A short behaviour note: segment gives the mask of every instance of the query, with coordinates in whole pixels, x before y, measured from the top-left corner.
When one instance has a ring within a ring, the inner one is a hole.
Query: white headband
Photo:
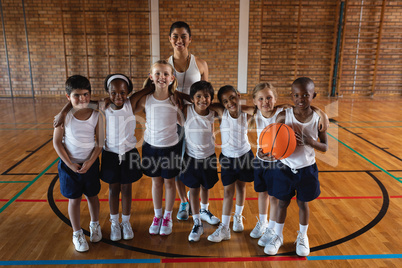
[[[108,88],[110,84],[113,80],[117,79],[121,79],[127,82],[128,86],[130,84],[128,80],[125,76],[121,75],[112,75],[107,81],[107,86]]]

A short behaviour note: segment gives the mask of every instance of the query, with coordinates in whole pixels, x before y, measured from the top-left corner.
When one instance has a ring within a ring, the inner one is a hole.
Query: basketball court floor
[[[190,243],[187,239],[193,223],[191,218],[187,221],[173,220],[173,233],[166,237],[148,235],[148,230],[153,214],[150,178],[144,176],[141,180],[133,184],[133,196],[131,221],[135,235],[134,240],[113,242],[109,240],[110,230],[108,198],[108,186],[103,183],[99,197],[101,202],[100,221],[104,238],[100,243],[90,244],[90,250],[84,254],[76,252],[72,243],[72,233],[67,214],[67,201],[60,193],[57,169],[58,158],[52,144],[52,118],[65,103],[66,99],[0,99],[0,112],[0,266],[25,267],[130,267],[138,265],[142,267],[257,267],[402,267],[402,98],[354,98],[330,99],[321,97],[312,103],[327,112],[332,122],[328,130],[329,149],[326,154],[316,153],[322,193],[318,199],[310,203],[310,215],[309,235],[311,254],[303,258],[295,256],[295,243],[298,227],[298,209],[294,199],[289,208],[284,231],[284,244],[274,258],[265,255],[262,248],[248,235],[256,223],[258,215],[257,197],[252,183],[247,186],[247,197],[244,212],[244,233],[232,233],[232,239],[219,243],[210,243],[206,237],[217,228],[204,223],[204,234],[199,243]],[[219,181],[210,193],[210,209],[216,216],[221,217],[223,194],[223,185]],[[84,200],[81,207],[81,224],[88,236],[89,214],[87,204]],[[136,137],[141,140],[144,126],[137,124]],[[255,144],[256,134],[250,130],[250,142]],[[175,218],[179,205],[178,198],[173,209]]]

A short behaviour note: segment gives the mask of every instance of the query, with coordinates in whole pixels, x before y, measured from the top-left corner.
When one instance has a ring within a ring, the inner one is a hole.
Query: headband
[[[112,75],[107,81],[107,86],[108,88],[110,84],[113,80],[117,79],[121,79],[125,81],[125,83],[126,81],[128,85],[130,85],[129,81],[125,76],[121,75]]]

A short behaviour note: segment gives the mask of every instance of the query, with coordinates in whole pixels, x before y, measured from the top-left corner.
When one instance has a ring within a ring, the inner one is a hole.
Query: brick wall
[[[67,76],[78,73],[89,76],[96,95],[104,95],[103,78],[110,73],[121,72],[131,76],[135,88],[140,88],[147,75],[150,64],[149,3],[144,0],[24,0],[32,73],[32,86],[29,66],[22,0],[1,0],[10,67],[13,96],[32,96],[33,89],[35,96],[52,96],[64,94],[64,82]],[[258,82],[269,81],[276,86],[281,94],[286,94],[292,81],[299,76],[311,76],[316,83],[318,92],[322,95],[329,95],[333,64],[334,48],[338,19],[337,14],[340,0],[317,1],[309,0],[250,0],[250,16],[248,66],[248,93]],[[378,55],[376,81],[374,81],[374,71],[379,34],[382,0],[364,0],[359,58],[356,65],[356,35],[361,13],[360,0],[347,0],[347,15],[342,67],[339,72],[340,86],[337,90],[341,95],[354,94],[365,95],[370,94],[374,84],[374,94],[402,94],[402,60],[401,51],[402,7],[399,0],[386,0],[381,44]],[[239,10],[239,0],[219,1],[185,1],[159,0],[161,58],[167,58],[174,52],[168,40],[169,27],[174,21],[183,20],[190,24],[193,36],[189,51],[207,61],[209,68],[209,79],[217,91],[224,84],[237,85]],[[11,96],[8,76],[3,33],[0,30],[0,97]]]

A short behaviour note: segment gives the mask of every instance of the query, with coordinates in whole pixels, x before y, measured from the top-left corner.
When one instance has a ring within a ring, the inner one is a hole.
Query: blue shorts
[[[180,172],[181,167],[181,163],[182,143],[180,142],[173,146],[169,147],[156,147],[144,142],[142,149],[142,169],[144,174],[150,177],[161,177],[165,179],[170,179],[176,177]]]
[[[184,154],[182,165],[182,171],[180,175],[180,179],[187,187],[192,188],[198,188],[202,185],[205,189],[211,189],[216,183],[219,180],[217,172],[217,159],[215,154],[214,154],[207,158],[203,159],[197,159]]]
[[[231,184],[238,180],[245,182],[251,182],[254,180],[253,175],[253,164],[252,162],[255,157],[251,149],[250,151],[239,157],[235,158],[226,157],[221,152],[219,160],[221,167],[221,179],[224,187]]]
[[[254,171],[254,188],[256,192],[265,192],[267,191],[269,195],[272,195],[272,191],[274,176],[274,171],[277,166],[279,161],[271,162],[263,161],[256,157],[253,161]]]
[[[114,183],[127,184],[132,183],[139,180],[142,176],[141,163],[141,159],[138,150],[135,148],[121,155],[121,162],[118,154],[102,150],[101,173],[101,179],[105,182],[110,184]]]
[[[320,194],[320,184],[318,178],[318,168],[315,162],[313,165],[298,169],[296,174],[287,166],[281,163],[275,171],[274,174],[275,178],[273,184],[273,196],[280,200],[288,201],[297,194],[297,199],[303,202],[308,202],[313,200],[317,198]]]
[[[62,195],[67,198],[72,199],[76,199],[80,197],[84,194],[88,197],[92,197],[97,195],[100,191],[101,188],[99,176],[99,158],[98,158],[89,169],[86,173],[82,174],[76,173],[71,170],[61,159],[58,164],[58,168],[60,184],[60,190]]]

